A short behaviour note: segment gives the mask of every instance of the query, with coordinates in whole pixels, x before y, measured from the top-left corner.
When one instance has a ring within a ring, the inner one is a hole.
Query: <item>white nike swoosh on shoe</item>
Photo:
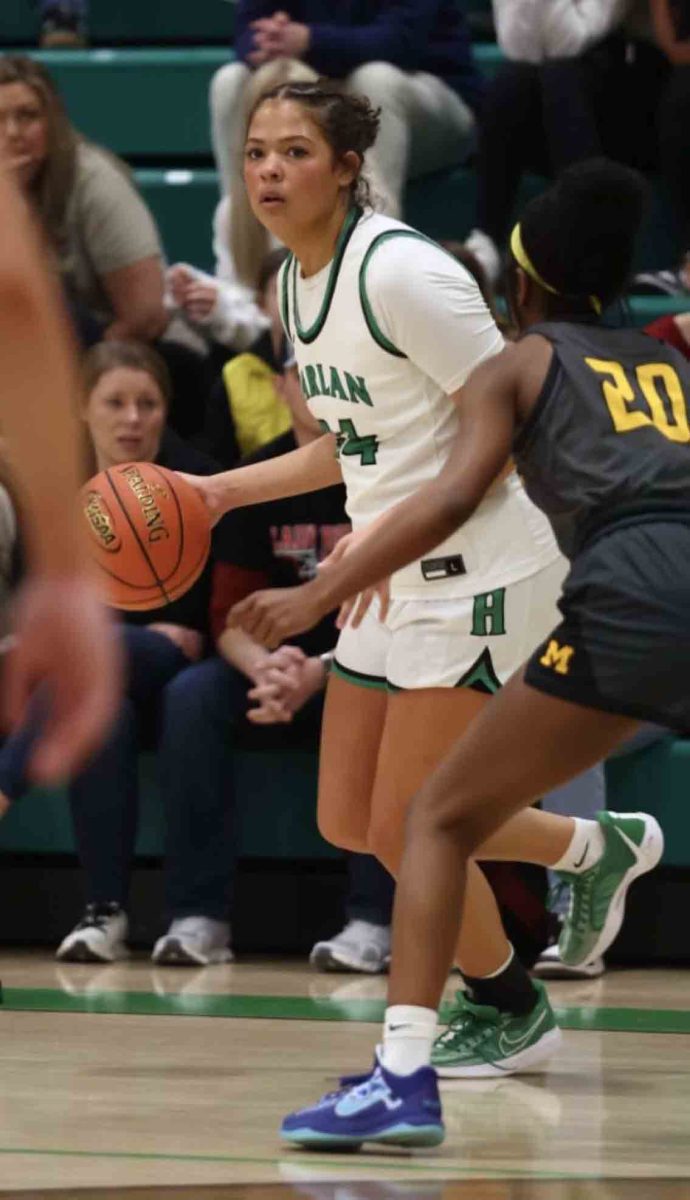
[[[542,1010],[536,1022],[524,1033],[517,1038],[512,1037],[506,1032],[502,1033],[499,1038],[499,1049],[508,1056],[524,1049],[534,1034],[547,1017],[547,1010]]]
[[[344,1118],[357,1115],[379,1103],[383,1103],[387,1111],[394,1111],[402,1106],[402,1099],[394,1099],[389,1089],[385,1083],[381,1082],[379,1086],[375,1086],[364,1096],[357,1096],[352,1093],[347,1094],[334,1108],[335,1115]]]

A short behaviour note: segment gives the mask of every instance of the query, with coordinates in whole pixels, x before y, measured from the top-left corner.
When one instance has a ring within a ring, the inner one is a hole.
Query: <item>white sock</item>
[[[387,1069],[398,1075],[409,1075],[421,1067],[430,1065],[431,1051],[437,1029],[437,1011],[420,1006],[404,1005],[395,1005],[387,1008],[384,1020],[383,1043],[380,1054],[380,1060]]]
[[[574,818],[575,830],[570,843],[562,858],[552,865],[554,870],[561,871],[568,873],[579,874],[589,869],[597,863],[603,855],[605,847],[605,840],[602,828],[597,821],[578,818]]]

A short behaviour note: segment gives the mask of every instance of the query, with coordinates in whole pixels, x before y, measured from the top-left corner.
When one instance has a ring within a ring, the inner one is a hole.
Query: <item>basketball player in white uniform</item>
[[[285,327],[293,340],[305,398],[324,428],[324,438],[282,458],[195,482],[214,516],[236,506],[316,489],[344,479],[355,535],[439,473],[461,428],[461,389],[472,368],[501,349],[502,340],[474,281],[459,263],[408,226],[373,213],[362,194],[361,163],[376,134],[377,117],[365,100],[298,84],[281,86],[259,102],[249,121],[244,176],[255,215],[292,251],[279,283]],[[402,854],[404,817],[413,794],[490,697],[553,625],[564,566],[546,521],[527,499],[515,474],[505,473],[468,523],[427,558],[398,571],[391,581],[391,604],[384,621],[374,606],[358,628],[345,627],[338,642],[324,715],[319,788],[319,826],[326,839],[346,849],[373,852],[395,875]],[[478,866],[472,864],[458,957],[472,1002],[461,999],[454,1027],[437,1045],[437,1066],[451,1076],[500,1075],[533,1066],[552,1052],[560,1037],[545,993],[518,962],[504,934],[492,892]],[[481,857],[532,861],[571,870],[598,825],[530,810],[507,824],[482,848]],[[235,615],[248,636],[275,645],[318,618],[308,587],[251,596]],[[501,1032],[500,1050],[485,1051],[487,1025]]]

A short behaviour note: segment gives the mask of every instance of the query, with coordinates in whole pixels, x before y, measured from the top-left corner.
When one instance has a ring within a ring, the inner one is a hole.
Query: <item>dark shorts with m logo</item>
[[[653,520],[619,524],[602,531],[574,560],[559,605],[564,619],[528,660],[524,679],[530,686],[571,702],[668,726],[685,734],[690,733],[690,523],[656,516]]]

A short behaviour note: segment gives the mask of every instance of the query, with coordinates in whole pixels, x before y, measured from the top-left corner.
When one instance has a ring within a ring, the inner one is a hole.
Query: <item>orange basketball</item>
[[[81,500],[89,534],[90,549],[106,583],[108,601],[117,608],[129,611],[151,610],[172,602],[185,593],[200,576],[208,557],[211,540],[209,515],[201,498],[187,482],[174,472],[147,462],[119,464],[96,475],[81,489]]]

